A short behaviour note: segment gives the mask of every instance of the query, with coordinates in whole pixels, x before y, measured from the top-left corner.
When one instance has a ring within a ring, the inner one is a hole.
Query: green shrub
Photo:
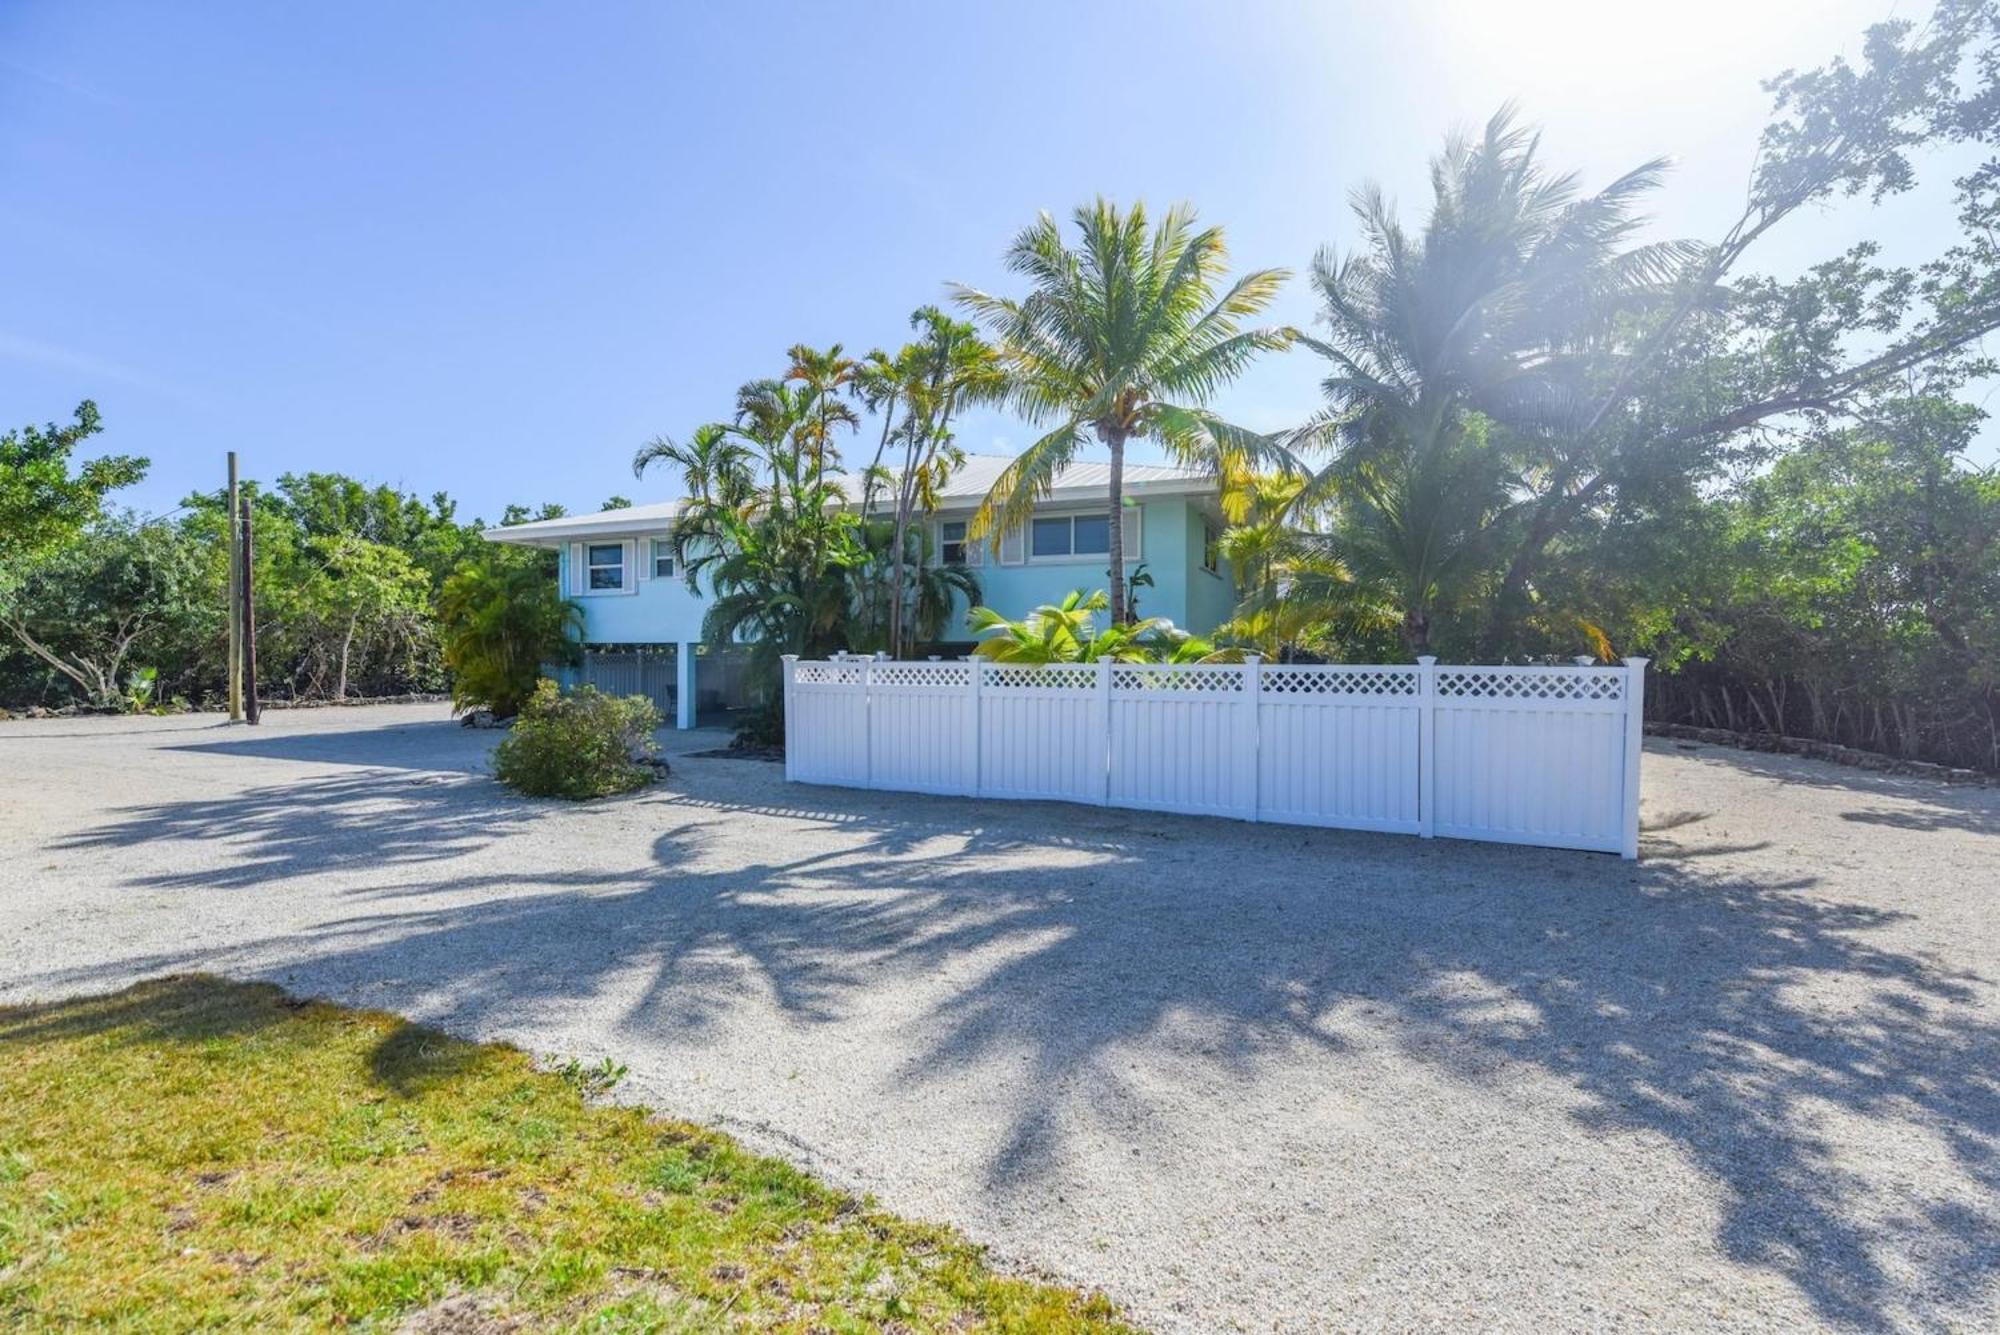
[[[514,716],[536,685],[544,664],[573,661],[584,620],[580,606],[559,596],[554,579],[539,565],[497,552],[464,565],[446,581],[437,604],[445,660],[453,674],[453,703],[456,711],[485,707],[501,718]]]
[[[648,762],[659,750],[653,734],[662,724],[658,710],[645,696],[613,697],[586,686],[564,696],[552,680],[541,679],[522,708],[510,734],[494,750],[494,773],[500,781],[525,794],[583,800],[637,789],[652,781],[656,772]]]

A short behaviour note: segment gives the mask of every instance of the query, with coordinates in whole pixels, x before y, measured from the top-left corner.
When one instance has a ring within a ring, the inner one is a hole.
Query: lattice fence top
[[[983,670],[982,686],[1000,688],[1081,690],[1095,688],[1098,672],[1094,665],[1082,664],[987,664]]]
[[[1098,664],[1014,664],[964,661],[902,662],[856,658],[822,661],[798,660],[793,681],[802,685],[877,686],[968,690],[977,671],[983,689],[1094,692],[1099,685]],[[1627,673],[1619,668],[1495,667],[1436,667],[1435,692],[1440,701],[1538,702],[1617,705],[1626,699]],[[1258,691],[1267,697],[1299,699],[1336,696],[1415,701],[1422,693],[1422,670],[1402,665],[1280,665],[1257,666]],[[1238,665],[1115,664],[1111,668],[1111,687],[1115,693],[1242,695],[1247,691],[1250,667]]]
[[[968,663],[946,663],[878,662],[870,665],[870,681],[876,685],[896,687],[937,687],[966,688],[971,682],[973,665]]]
[[[1417,669],[1389,667],[1357,667],[1302,665],[1277,665],[1260,668],[1260,691],[1265,695],[1288,696],[1346,695],[1415,697],[1421,694],[1421,679]]]
[[[794,682],[804,685],[861,685],[866,664],[861,661],[838,661],[834,662],[800,661],[794,665]]]
[[[1483,699],[1528,701],[1619,702],[1625,699],[1626,674],[1623,670],[1510,668],[1439,669],[1436,680],[1436,693],[1440,699]]]
[[[1136,691],[1182,693],[1242,693],[1245,689],[1246,669],[1241,667],[1191,665],[1183,666],[1123,665],[1112,668],[1112,687],[1114,691]]]

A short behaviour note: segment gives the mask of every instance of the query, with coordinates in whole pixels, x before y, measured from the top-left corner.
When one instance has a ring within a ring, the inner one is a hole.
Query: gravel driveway
[[[257,731],[200,718],[0,723],[0,1000],[42,998],[200,967],[402,1012],[553,1055],[614,1055],[631,1065],[627,1093],[724,1127],[913,1215],[952,1220],[1007,1259],[1103,1289],[1159,1329],[1996,1327],[2000,1317],[2000,794],[1875,777],[1809,762],[1667,746],[1647,754],[1644,860],[1040,805],[1011,805],[790,786],[766,763],[686,757],[653,793],[578,808],[511,799],[482,774],[493,735],[453,727],[434,706],[272,713]]]

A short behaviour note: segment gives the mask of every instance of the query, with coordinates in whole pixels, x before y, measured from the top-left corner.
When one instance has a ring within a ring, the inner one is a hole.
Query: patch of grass
[[[737,1329],[837,1332],[877,1330],[1124,1331],[1105,1299],[994,1273],[973,1246],[949,1230],[901,1221],[712,1132],[589,1101],[622,1067],[540,1072],[516,1049],[468,1043],[382,1015],[289,1000],[277,988],[179,976],[100,998],[0,1011],[0,1329],[184,1330],[199,1327],[630,1331]]]

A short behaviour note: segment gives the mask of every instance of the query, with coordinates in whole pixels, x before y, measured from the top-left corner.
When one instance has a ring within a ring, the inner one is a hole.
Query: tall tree
[[[1110,611],[1115,622],[1128,620],[1123,548],[1123,475],[1127,442],[1148,438],[1181,463],[1218,472],[1262,449],[1259,437],[1220,421],[1204,404],[1261,353],[1288,347],[1295,333],[1283,327],[1243,328],[1243,322],[1265,310],[1288,274],[1280,269],[1256,270],[1223,287],[1226,250],[1220,227],[1196,228],[1193,210],[1176,206],[1152,229],[1142,204],[1125,211],[1101,198],[1072,215],[1080,243],[1073,251],[1047,213],[1019,234],[1007,253],[1007,267],[1030,282],[1028,295],[1015,300],[957,284],[955,297],[984,323],[1000,349],[1008,380],[1004,399],[1033,425],[1054,424],[1003,472],[971,521],[972,536],[996,538],[1024,523],[1033,505],[1093,433],[1109,454]]]
[[[72,473],[70,460],[77,447],[103,428],[96,403],[86,400],[77,407],[73,423],[27,426],[0,434],[0,579],[32,557],[54,551],[100,517],[107,493],[141,480],[149,461],[137,456],[109,455],[84,462]]]
[[[127,516],[101,518],[78,538],[31,559],[0,592],[0,626],[31,655],[69,680],[91,704],[104,709],[122,706],[134,653],[148,637],[194,614],[198,587],[192,548],[178,541],[171,524],[146,524]]]
[[[964,406],[993,400],[1006,391],[1007,379],[996,351],[981,339],[972,324],[954,320],[932,305],[914,311],[910,323],[921,335],[895,359],[904,376],[898,397],[904,409],[902,422],[894,432],[903,447],[902,466],[892,479],[895,503],[890,544],[890,654],[903,658],[913,647],[909,622],[904,613],[906,583],[904,567],[911,550],[909,533],[916,514],[934,509],[939,491],[964,458],[953,442],[952,422]]]
[[[1870,27],[1858,66],[1842,59],[1772,79],[1775,117],[1763,133],[1744,208],[1719,240],[1682,264],[1671,299],[1643,318],[1622,320],[1549,361],[1547,380],[1564,391],[1533,418],[1534,467],[1523,473],[1525,512],[1492,604],[1494,614],[1483,638],[1489,650],[1504,647],[1532,600],[1534,582],[1567,535],[1665,487],[1688,486],[1762,428],[1846,413],[1917,369],[1943,364],[1979,370],[1978,340],[2000,326],[2000,173],[1985,164],[1957,180],[1961,239],[1919,267],[1881,266],[1874,243],[1864,243],[1788,281],[1729,280],[1760,242],[1794,214],[1817,204],[1864,195],[1876,202],[1915,185],[1914,149],[1947,142],[1993,144],[2000,135],[2000,7],[1991,0],[1942,0],[1926,23],[1894,20]],[[1977,84],[1959,87],[1966,68]]]
[[[1594,195],[1581,194],[1575,175],[1550,173],[1539,160],[1537,139],[1503,108],[1476,138],[1455,134],[1432,164],[1433,201],[1420,233],[1407,232],[1374,186],[1357,191],[1354,203],[1364,242],[1346,256],[1324,248],[1310,272],[1326,333],[1301,340],[1329,361],[1325,409],[1285,439],[1295,453],[1329,452],[1294,504],[1332,516],[1331,536],[1341,560],[1386,587],[1402,610],[1404,642],[1411,653],[1428,653],[1436,612],[1468,602],[1503,546],[1516,506],[1517,466],[1490,436],[1488,413],[1506,413],[1517,424],[1562,413],[1571,388],[1557,366],[1563,355],[1618,319],[1662,299],[1698,247],[1681,241],[1629,246],[1640,198],[1659,183],[1664,163],[1646,162]]]
[[[682,444],[662,434],[640,449],[633,462],[634,476],[642,476],[654,465],[669,465],[679,468],[683,493],[688,500],[736,504],[754,485],[751,475],[752,453],[742,437],[728,423],[708,423],[696,428]]]

